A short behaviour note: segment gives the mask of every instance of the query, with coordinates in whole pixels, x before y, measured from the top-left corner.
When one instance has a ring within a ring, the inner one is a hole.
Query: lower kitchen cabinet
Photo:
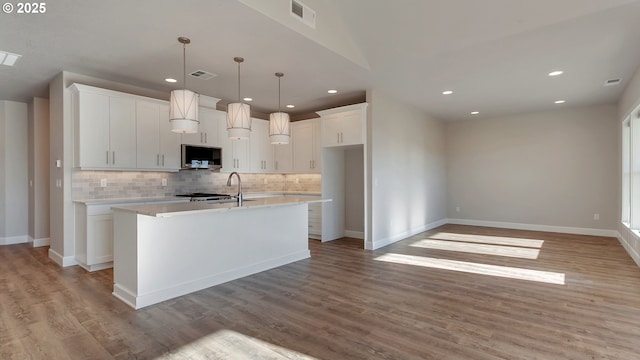
[[[94,271],[109,268],[113,266],[113,215],[110,207],[113,205],[97,205],[75,204],[75,255],[77,263],[88,271]]]
[[[312,203],[308,205],[308,234],[309,238],[321,240],[322,238],[322,203]]]

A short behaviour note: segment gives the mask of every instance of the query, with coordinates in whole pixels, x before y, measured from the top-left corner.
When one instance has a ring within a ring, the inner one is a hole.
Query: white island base
[[[308,244],[307,201],[275,206],[262,205],[190,211],[157,213],[152,216],[143,214],[142,207],[132,207],[114,208],[114,295],[135,309],[141,308],[232,280],[310,257]]]

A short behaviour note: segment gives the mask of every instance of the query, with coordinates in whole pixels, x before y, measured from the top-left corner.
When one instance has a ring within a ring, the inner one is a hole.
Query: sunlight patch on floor
[[[529,259],[537,259],[540,251],[539,249],[511,246],[462,242],[446,240],[422,239],[411,244],[408,246],[423,248],[441,250],[460,252],[489,255],[493,255]]]
[[[457,241],[475,243],[479,243],[499,245],[516,246],[534,248],[541,248],[545,240],[520,238],[496,236],[452,233],[448,232],[439,232],[429,236],[430,239],[440,240]]]
[[[171,352],[171,358],[200,359],[220,359],[249,360],[259,359],[263,360],[280,360],[285,359],[308,360],[317,360],[316,358],[251,337],[234,331],[224,329],[211,334]]]
[[[499,277],[563,285],[565,284],[565,274],[561,273],[535,270],[513,267],[493,265],[451,260],[401,254],[392,253],[388,253],[375,258],[375,260],[380,261],[425,267],[477,274]]]

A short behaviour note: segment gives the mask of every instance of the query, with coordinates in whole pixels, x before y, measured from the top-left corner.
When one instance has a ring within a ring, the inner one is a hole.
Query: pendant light
[[[235,57],[234,61],[238,63],[238,102],[228,104],[227,111],[227,122],[228,138],[236,140],[241,140],[248,139],[251,131],[250,105],[241,102],[240,91],[240,64],[245,60],[241,57]]]
[[[269,117],[270,118],[269,129],[269,135],[271,140],[271,144],[288,144],[290,137],[290,119],[288,114],[280,111],[281,101],[281,88],[280,84],[281,82],[281,78],[285,74],[278,72],[274,74],[278,79],[278,112],[271,113]]]
[[[169,116],[170,124],[170,128],[172,132],[183,133],[194,133],[198,132],[199,119],[198,118],[199,94],[186,89],[186,45],[190,43],[190,39],[185,37],[179,37],[178,41],[183,44],[183,89],[179,90],[172,90],[170,98],[170,112]]]

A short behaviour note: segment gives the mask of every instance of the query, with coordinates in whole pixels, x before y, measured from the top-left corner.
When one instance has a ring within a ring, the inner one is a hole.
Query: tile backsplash
[[[77,200],[104,199],[115,198],[141,198],[171,196],[184,193],[199,192],[232,193],[236,191],[236,181],[234,176],[232,187],[227,187],[226,182],[229,174],[216,172],[192,170],[172,173],[164,172],[108,171],[96,171],[74,170],[72,178],[72,199]],[[240,174],[244,193],[260,192],[282,192],[289,191],[312,192],[321,193],[321,174],[270,174],[244,173]],[[106,187],[101,187],[101,181],[106,180]],[[166,179],[167,186],[162,186],[162,179]]]

